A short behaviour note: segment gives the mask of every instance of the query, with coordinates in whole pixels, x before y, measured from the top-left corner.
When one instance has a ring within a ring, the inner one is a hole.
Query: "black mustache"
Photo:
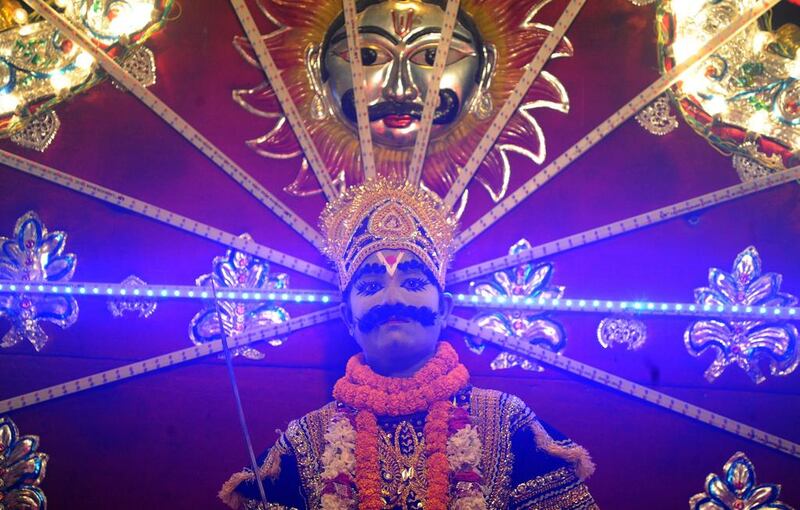
[[[420,121],[423,107],[419,104],[408,102],[384,101],[368,107],[368,115],[371,122],[379,120],[391,115],[408,115]],[[455,120],[459,109],[460,102],[455,92],[449,89],[441,89],[439,93],[439,104],[435,111],[434,124],[447,124]],[[344,115],[353,122],[357,122],[354,89],[349,89],[342,96],[341,104]]]
[[[423,326],[431,326],[434,324],[438,314],[430,308],[424,306],[420,307],[399,303],[395,304],[379,305],[372,308],[356,321],[361,332],[367,333],[392,319],[406,319],[418,322]]]

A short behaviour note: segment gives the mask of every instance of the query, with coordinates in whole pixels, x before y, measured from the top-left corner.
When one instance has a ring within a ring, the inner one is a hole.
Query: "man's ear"
[[[440,296],[439,311],[439,317],[442,321],[444,323],[449,316],[452,311],[454,304],[454,302],[452,294],[448,292],[441,292]]]
[[[355,330],[355,321],[352,314],[352,311],[346,302],[342,301],[339,306],[340,314],[351,336],[354,336]]]

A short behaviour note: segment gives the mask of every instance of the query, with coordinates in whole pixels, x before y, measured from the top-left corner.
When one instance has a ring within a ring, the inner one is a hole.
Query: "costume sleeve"
[[[562,510],[599,510],[583,481],[594,471],[594,466],[586,450],[562,435],[538,419],[530,415],[513,434],[511,446],[514,460],[511,476],[511,485],[512,491],[509,503],[509,510],[535,509]]]
[[[219,496],[228,506],[235,510],[306,510],[305,499],[302,492],[296,457],[286,436],[282,434],[274,446],[262,454],[257,460],[259,467],[259,472],[268,502],[268,507],[264,507],[256,481],[251,469],[246,469],[233,475],[223,486]]]

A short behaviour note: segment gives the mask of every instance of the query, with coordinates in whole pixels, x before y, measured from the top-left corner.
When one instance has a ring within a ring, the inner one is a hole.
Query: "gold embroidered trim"
[[[566,444],[562,441],[555,441],[546,431],[538,420],[534,420],[531,424],[535,439],[538,448],[549,454],[562,459],[572,464],[579,479],[583,481],[593,474],[595,469],[595,465],[586,449],[570,441]]]
[[[534,490],[529,487],[522,487],[532,482],[541,483],[536,481],[562,470],[558,470],[522,484],[515,489],[514,494],[513,509],[518,510],[599,510],[599,508],[593,499],[585,484],[577,482],[569,488],[560,493],[547,493],[547,489],[541,488],[535,492],[529,492],[529,496],[522,495],[524,492]],[[572,480],[576,478],[571,475]]]
[[[295,454],[297,461],[299,474],[309,508],[320,508],[323,485],[321,475],[323,468],[321,464],[321,460],[324,447],[324,437],[325,431],[336,410],[336,402],[331,402],[320,409],[312,412],[298,420],[291,422],[287,429],[286,436]]]
[[[473,388],[471,393],[470,412],[478,429],[483,448],[480,469],[483,474],[485,487],[491,489],[490,493],[485,495],[488,508],[506,508],[509,499],[511,469],[513,465],[513,454],[511,450],[511,422],[514,414],[525,408],[524,403],[516,397],[492,390]]]
[[[243,482],[255,479],[252,470],[246,469],[231,476],[223,485],[217,496],[232,509],[239,509],[244,505],[245,499],[234,490]],[[261,479],[277,479],[280,473],[280,460],[281,456],[287,454],[288,450],[283,442],[281,437],[270,449],[263,463],[259,468],[259,474]]]

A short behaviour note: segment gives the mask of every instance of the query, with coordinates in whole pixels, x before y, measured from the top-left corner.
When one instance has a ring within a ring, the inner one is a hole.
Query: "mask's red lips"
[[[383,119],[385,125],[390,128],[405,128],[409,126],[414,120],[412,116],[407,114],[401,115],[397,115],[393,114],[385,117]]]

